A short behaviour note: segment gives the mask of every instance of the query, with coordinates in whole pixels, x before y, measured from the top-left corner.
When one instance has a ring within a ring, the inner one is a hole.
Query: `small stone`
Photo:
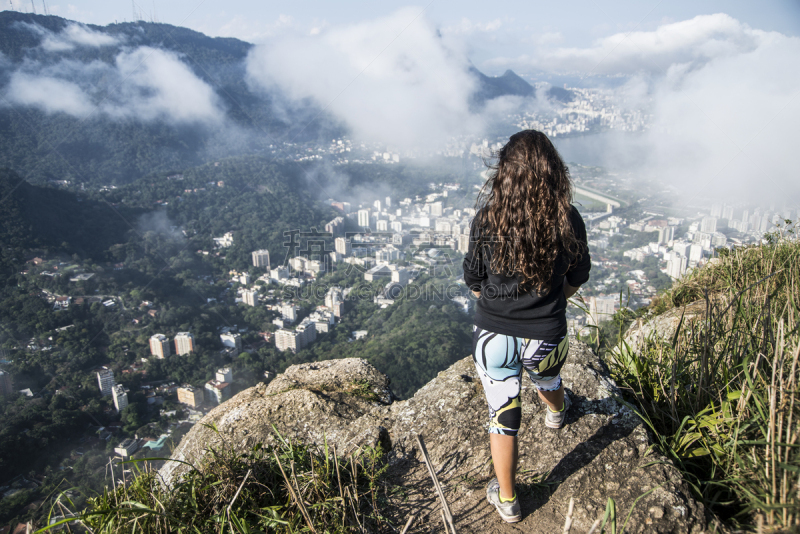
[[[664,515],[664,512],[662,508],[653,506],[655,507],[651,507],[648,511],[651,516],[657,519],[661,519]]]

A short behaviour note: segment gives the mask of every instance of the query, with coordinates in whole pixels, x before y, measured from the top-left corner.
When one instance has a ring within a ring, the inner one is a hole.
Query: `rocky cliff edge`
[[[518,489],[524,520],[516,524],[504,524],[485,498],[485,485],[493,475],[487,437],[488,415],[484,394],[470,356],[443,371],[408,400],[396,401],[386,376],[361,359],[333,360],[292,366],[268,384],[261,384],[242,392],[206,415],[183,439],[171,458],[195,464],[210,449],[224,444],[243,451],[258,442],[270,443],[274,439],[273,426],[283,435],[322,445],[325,440],[341,454],[365,445],[380,445],[389,453],[389,482],[395,486],[390,513],[400,526],[412,512],[418,515],[410,532],[443,531],[436,496],[414,438],[422,435],[442,484],[459,532],[491,533],[510,532],[545,533],[561,532],[570,496],[576,500],[572,532],[587,532],[595,520],[603,515],[608,497],[614,498],[622,521],[639,496],[625,532],[701,534],[708,531],[704,507],[693,499],[679,472],[662,457],[649,450],[650,440],[641,420],[613,398],[618,392],[603,362],[583,343],[573,342],[561,376],[574,403],[564,428],[554,431],[543,426],[544,407],[529,380],[523,380],[523,424],[520,432]],[[160,472],[167,485],[189,469],[184,463],[167,462]]]

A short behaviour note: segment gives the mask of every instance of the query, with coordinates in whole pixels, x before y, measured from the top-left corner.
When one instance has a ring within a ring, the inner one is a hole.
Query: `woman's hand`
[[[480,291],[472,290],[472,291],[475,296],[475,297],[479,299],[481,295],[481,293]]]

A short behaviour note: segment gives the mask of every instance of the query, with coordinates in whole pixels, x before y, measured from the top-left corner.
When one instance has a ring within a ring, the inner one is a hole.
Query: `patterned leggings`
[[[560,371],[568,355],[568,336],[562,336],[546,341],[509,336],[488,331],[473,326],[473,359],[482,382],[489,406],[490,422],[489,433],[516,436],[519,430],[521,421],[521,405],[520,398],[522,370],[524,368],[538,389],[544,391],[555,391],[561,387]]]

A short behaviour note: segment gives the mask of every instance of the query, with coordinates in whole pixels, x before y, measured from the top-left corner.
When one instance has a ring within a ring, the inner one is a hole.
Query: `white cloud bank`
[[[487,65],[495,67],[535,68],[547,71],[607,75],[650,73],[661,73],[674,64],[697,66],[722,57],[738,55],[754,51],[769,37],[770,33],[752,28],[723,13],[698,16],[692,19],[662,25],[653,31],[635,31],[628,33],[619,33],[596,40],[591,47],[583,48],[546,46],[548,41],[540,41],[541,46],[525,54],[512,58],[500,57],[487,61]]]
[[[35,34],[43,37],[40,45],[42,49],[48,52],[61,52],[71,50],[79,46],[86,47],[100,47],[116,45],[120,42],[117,37],[93,30],[85,25],[79,23],[71,22],[60,33],[54,33],[47,29],[37,24],[20,22],[19,26],[23,27]]]
[[[698,194],[726,196],[733,195],[739,198],[757,197],[800,203],[800,192],[795,149],[797,125],[800,119],[800,40],[778,34],[765,34],[756,48],[736,54],[726,53],[691,71],[684,65],[672,65],[665,78],[656,83],[654,89],[654,125],[648,137],[651,153],[650,164],[653,170],[678,185],[696,190]]]
[[[96,115],[144,121],[160,120],[188,124],[220,124],[226,119],[219,98],[211,87],[193,73],[177,54],[169,51],[147,47],[140,47],[133,49],[124,49],[117,54],[112,65],[99,61],[85,63],[65,58],[52,65],[29,60],[11,74],[9,83],[3,90],[3,97],[10,104],[34,107],[49,113],[64,113],[80,118]],[[73,23],[56,35],[35,25],[25,25],[43,37],[40,47],[47,52],[68,50],[77,45],[98,47],[119,44],[117,39]]]
[[[295,100],[311,99],[351,127],[354,136],[360,140],[377,141],[400,147],[416,146],[445,142],[449,136],[477,131],[482,120],[469,111],[469,100],[476,86],[476,80],[469,74],[467,58],[444,45],[435,27],[416,9],[402,9],[389,16],[352,25],[326,28],[313,35],[283,36],[253,49],[247,61],[248,74],[253,86],[268,91],[276,87]]]
[[[752,28],[725,14],[715,14],[663,25],[653,31],[614,35],[600,39],[585,49],[541,46],[527,55],[512,59],[497,58],[491,64],[517,68],[532,67],[549,71],[630,76],[630,80],[621,91],[629,98],[637,93],[653,114],[652,129],[632,144],[609,147],[608,153],[620,154],[621,159],[633,160],[629,153],[636,151],[645,163],[638,171],[672,185],[687,196],[755,198],[800,202],[794,142],[796,127],[800,119],[800,39]]]
[[[94,111],[94,107],[87,96],[78,85],[65,80],[47,76],[34,75],[21,72],[13,74],[9,84],[6,89],[5,97],[10,103],[39,108],[49,113],[62,112],[81,118],[88,117]]]

